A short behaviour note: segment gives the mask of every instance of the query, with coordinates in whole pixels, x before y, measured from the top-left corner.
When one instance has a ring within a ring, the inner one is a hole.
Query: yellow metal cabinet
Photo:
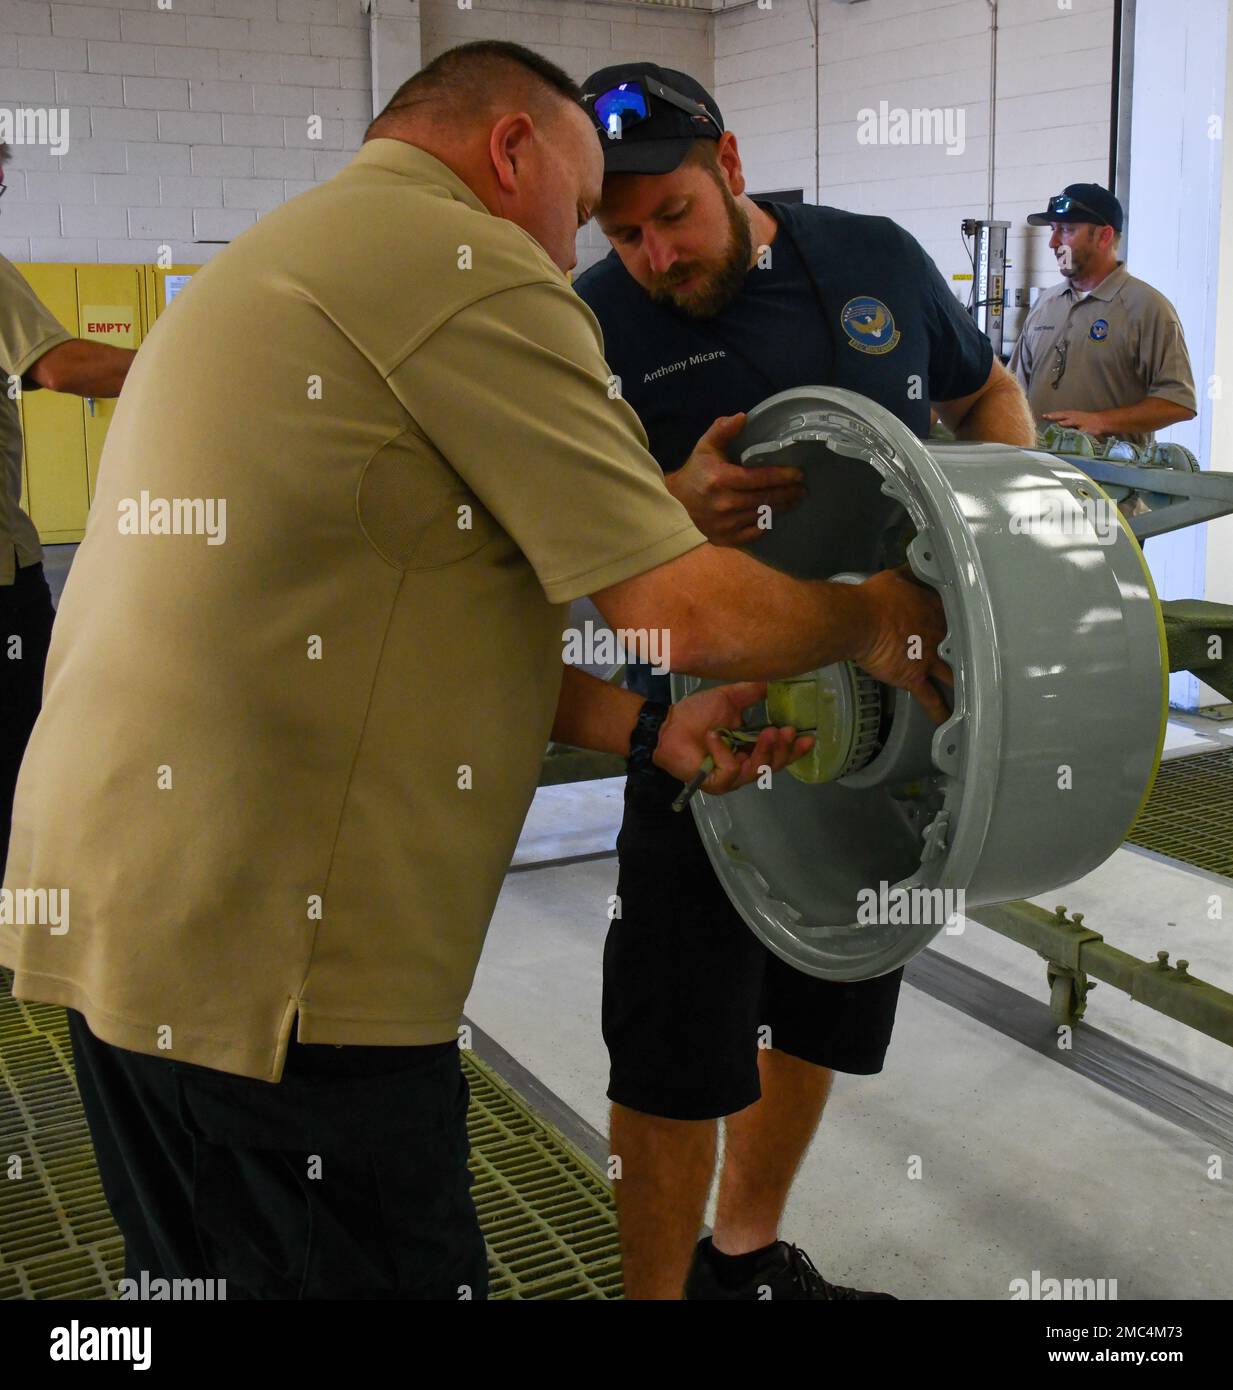
[[[43,542],[51,544],[81,540],[89,504],[92,499],[106,432],[116,406],[115,400],[87,400],[46,390],[22,393],[21,411],[25,444],[22,504],[34,521]],[[45,305],[72,335],[136,349],[160,314],[164,311],[198,266],[25,264],[16,266]]]
[[[163,268],[151,265],[145,267],[146,311],[147,332],[187,283],[190,278],[200,267],[195,265]]]
[[[80,337],[129,349],[137,349],[144,335],[144,266],[97,265],[76,267],[79,327]],[[93,500],[99,464],[106,433],[116,407],[115,399],[87,399],[81,403],[84,424],[89,495]]]
[[[82,403],[78,398],[46,390],[22,392],[21,411],[24,440],[24,482],[23,504],[35,521],[42,539],[49,543],[81,540],[89,501]],[[18,265],[18,269],[44,304],[71,334],[79,334],[75,266],[58,264]]]

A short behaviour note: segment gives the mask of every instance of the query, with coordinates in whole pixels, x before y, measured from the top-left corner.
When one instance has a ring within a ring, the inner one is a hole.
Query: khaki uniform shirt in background
[[[37,564],[43,559],[37,531],[29,517],[21,509],[23,443],[18,402],[10,395],[12,378],[21,378],[48,350],[73,338],[39,300],[17,268],[0,255],[0,586],[13,584],[16,566],[25,567]]]
[[[200,271],[140,348],[109,432],[87,529],[66,586],[52,642],[43,707],[19,777],[6,888],[70,889],[69,931],[0,926],[0,961],[16,968],[15,994],[80,1009],[95,1034],[114,1045],[272,1081],[280,1078],[292,1024],[303,1043],[409,1045],[453,1039],[504,874],[533,794],[559,694],[566,603],[659,565],[704,542],[666,488],[632,408],[609,395],[598,324],[539,245],[512,222],[495,217],[440,161],[400,141],[372,140],[336,177],[269,214]],[[120,534],[120,508],[150,498],[225,499],[227,536]]]
[[[1121,262],[1092,292],[1077,292],[1066,281],[1042,294],[1027,318],[1009,365],[1026,392],[1033,415],[1040,424],[1045,414],[1063,410],[1097,411],[1134,405],[1151,396],[1196,409],[1194,382],[1181,324],[1171,303],[1150,285],[1130,275]],[[1056,388],[1052,384],[1060,343],[1066,343],[1065,369]],[[1137,445],[1152,441],[1153,432],[1118,433]]]

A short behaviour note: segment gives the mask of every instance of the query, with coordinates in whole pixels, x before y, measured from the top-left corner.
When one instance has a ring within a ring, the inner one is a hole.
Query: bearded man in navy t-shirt
[[[723,453],[756,403],[794,386],[826,384],[852,389],[887,407],[920,437],[929,434],[932,409],[960,437],[1033,446],[1034,430],[1024,397],[916,240],[891,220],[824,207],[755,201],[747,197],[737,145],[711,95],[687,74],[632,62],[595,73],[583,85],[605,152],[605,182],[596,217],[614,251],[577,280],[576,290],[597,316],[620,392],[638,414],[668,486],[711,542],[736,546],[758,538],[759,507],[789,510],[805,496],[799,469],[734,466]],[[692,817],[669,810],[681,783],[654,767],[629,774],[619,846],[619,915],[609,929],[604,958],[603,1032],[609,1050],[613,1153],[622,1158],[617,1193],[627,1297],[637,1298],[778,1299],[890,1298],[827,1282],[803,1251],[779,1238],[779,1223],[792,1180],[820,1118],[835,1071],[869,1075],[881,1071],[893,1024],[902,971],[856,983],[831,983],[794,970],[761,943],[730,904],[707,857]],[[725,1118],[725,1153],[713,1236],[695,1243],[715,1167],[717,1120]],[[670,697],[666,678],[634,666],[627,682],[649,698],[645,716],[653,720]]]

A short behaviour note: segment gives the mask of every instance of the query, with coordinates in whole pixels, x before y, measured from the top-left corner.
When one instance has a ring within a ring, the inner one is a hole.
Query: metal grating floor
[[[102,1194],[86,1121],[75,1088],[65,1012],[60,1007],[12,999],[10,972],[0,968],[0,1160],[6,1171],[0,1179],[0,1299],[112,1299],[123,1272],[123,1244]],[[473,1193],[489,1250],[490,1296],[495,1299],[617,1299],[623,1296],[615,1211],[608,1186],[592,1164],[555,1130],[530,1112],[517,1095],[470,1052],[462,1053],[471,1095],[469,1126],[472,1143]],[[19,1157],[23,1178],[14,1178]]]
[[[1219,750],[1170,759],[1161,763],[1152,794],[1126,839],[1134,844],[1203,869],[1233,877],[1233,750]]]
[[[563,1136],[532,1113],[518,1096],[472,1053],[462,1053],[471,1095],[469,1125],[472,1147],[471,1167],[477,1178],[472,1190],[488,1248],[491,1298],[616,1299],[624,1297],[615,1208],[608,1185],[591,1164]]]

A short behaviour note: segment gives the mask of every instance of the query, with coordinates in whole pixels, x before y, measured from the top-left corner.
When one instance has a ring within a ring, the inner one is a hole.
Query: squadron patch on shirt
[[[1109,330],[1109,325],[1106,319],[1101,318],[1093,321],[1090,328],[1089,333],[1090,338],[1096,341],[1102,341],[1107,338]]]
[[[847,301],[841,312],[841,324],[852,347],[867,354],[880,355],[893,350],[900,340],[902,334],[896,328],[891,310],[881,301],[869,296],[859,296]]]

